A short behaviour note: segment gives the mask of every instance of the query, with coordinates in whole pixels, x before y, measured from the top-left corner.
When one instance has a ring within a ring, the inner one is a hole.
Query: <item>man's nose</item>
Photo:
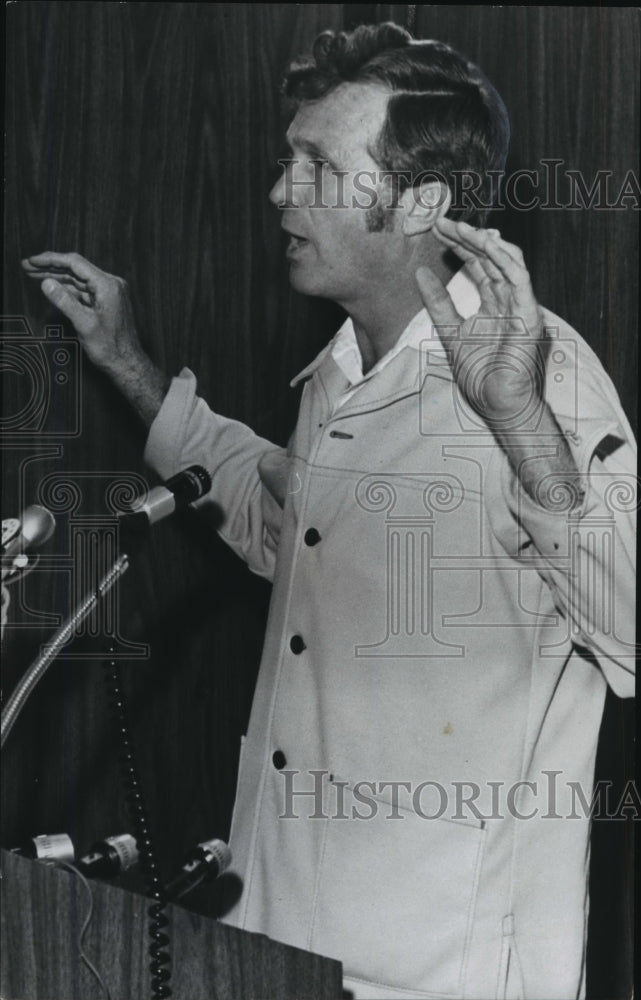
[[[272,204],[281,209],[302,207],[313,203],[318,199],[320,184],[320,175],[317,171],[317,165],[304,163],[306,161],[289,160],[281,162],[281,174],[269,193],[269,198]]]
[[[274,206],[282,208],[287,207],[285,200],[286,187],[285,176],[285,169],[281,167],[279,176],[268,195],[270,201]]]

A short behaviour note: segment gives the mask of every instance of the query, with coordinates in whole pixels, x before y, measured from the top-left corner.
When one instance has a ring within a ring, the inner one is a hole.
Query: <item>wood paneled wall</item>
[[[47,502],[57,514],[58,528],[41,564],[12,595],[12,623],[5,636],[3,686],[7,693],[54,628],[51,613],[66,614],[95,569],[91,538],[111,531],[114,492],[132,489],[145,473],[142,463],[143,432],[111,386],[87,364],[74,360],[72,332],[20,274],[19,258],[46,249],[75,250],[129,281],[142,339],[153,358],[173,374],[186,364],[197,373],[202,394],[221,412],[244,421],[277,442],[285,442],[295,419],[298,395],[287,388],[290,378],[312,358],[336,328],[339,312],[327,303],[304,300],[289,291],[278,216],[267,202],[284,129],[276,90],[286,63],[324,28],[390,18],[414,26],[418,36],[441,38],[477,60],[505,98],[514,130],[508,170],[543,170],[542,160],[561,160],[558,201],[568,201],[567,169],[580,171],[590,187],[599,171],[610,171],[609,198],[616,199],[628,171],[638,164],[638,83],[639,11],[624,8],[504,7],[376,5],[21,2],[8,6],[5,279],[4,326],[12,348],[4,373],[4,517],[33,502]],[[205,837],[228,834],[240,735],[245,729],[262,640],[269,587],[249,573],[196,519],[187,515],[161,525],[138,550],[120,592],[116,648],[128,662],[124,668],[148,804],[165,874],[171,875],[185,848]],[[99,663],[105,642],[88,634],[51,668],[12,733],[3,760],[3,845],[11,846],[29,834],[67,830],[82,850],[96,837],[128,827]],[[631,418],[636,410],[638,216],[628,201],[620,208],[504,210],[492,222],[524,249],[540,300],[580,330],[609,370]],[[599,947],[624,956],[628,921],[617,895],[607,902],[614,934]],[[612,738],[628,717],[619,703],[609,703],[603,767],[621,768],[621,753],[612,755]],[[593,972],[593,1000],[621,982],[621,958],[608,980]],[[149,655],[130,645],[148,643]]]

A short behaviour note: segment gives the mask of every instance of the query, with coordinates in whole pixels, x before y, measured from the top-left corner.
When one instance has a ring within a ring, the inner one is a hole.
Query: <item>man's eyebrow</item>
[[[331,162],[331,158],[325,150],[315,142],[294,134],[290,137],[286,137],[286,144],[291,153],[294,147],[295,145],[312,158],[326,160]]]

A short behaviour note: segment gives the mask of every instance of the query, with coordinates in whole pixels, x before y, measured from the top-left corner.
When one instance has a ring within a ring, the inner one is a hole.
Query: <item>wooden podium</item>
[[[78,938],[90,906],[85,887],[74,873],[22,858],[2,850],[2,932],[0,996],[5,1000],[102,1000],[106,995],[79,955]],[[242,931],[170,904],[167,908],[171,979],[170,984],[172,1000],[338,1000],[342,995],[342,964],[274,941],[263,935]],[[150,902],[146,897],[92,880],[93,913],[83,941],[84,950],[110,989],[112,1000],[148,1000],[151,996],[146,912]]]

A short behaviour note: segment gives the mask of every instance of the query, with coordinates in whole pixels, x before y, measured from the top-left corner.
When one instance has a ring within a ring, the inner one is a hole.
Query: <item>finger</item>
[[[476,229],[463,221],[458,221],[450,219],[446,217],[442,217],[436,221],[434,228],[436,235],[451,239],[458,243],[464,240],[467,233],[476,233],[485,234],[489,237],[497,239],[501,239],[499,230],[494,228],[480,229]]]
[[[63,285],[66,293],[80,303],[86,306],[95,307],[96,303],[96,299],[92,292],[86,289],[76,287],[72,284],[61,282],[54,278],[49,278],[57,283]]]
[[[438,221],[435,227],[435,233],[442,242],[446,242],[458,253],[457,247],[462,251],[471,252],[480,257],[487,256],[487,248],[501,242],[498,230],[492,229],[477,229],[464,222],[456,222],[446,219]]]
[[[499,283],[491,279],[486,268],[481,261],[473,256],[463,263],[463,269],[468,275],[477,287],[481,300],[482,307],[487,311],[500,310],[506,305],[501,286],[504,282]]]
[[[48,270],[38,270],[30,271],[25,269],[25,276],[33,280],[40,281],[50,278],[63,284],[72,286],[81,291],[86,291],[89,287],[88,282],[77,278],[67,272]]]
[[[48,263],[37,264],[27,258],[20,262],[23,269],[27,274],[42,274],[46,272],[58,275],[66,274],[71,275],[73,274],[76,280],[86,283],[88,279],[73,272],[69,266],[65,265],[57,265],[50,262]]]
[[[439,231],[442,223],[448,223],[443,227],[442,234],[458,245],[476,252],[484,257],[490,262],[487,266],[488,272],[493,280],[498,281],[502,278],[514,285],[529,285],[529,277],[520,248],[492,235],[494,231],[482,229],[478,230],[464,222],[453,223],[452,220],[440,220],[434,228]]]
[[[515,245],[490,237],[484,237],[484,253],[480,258],[487,270],[494,264],[498,276],[492,279],[491,292],[501,314],[509,308],[510,313],[521,318],[530,335],[540,336],[540,317],[528,270],[525,266],[522,252]],[[488,296],[486,287],[480,287],[482,306],[488,311],[495,307]],[[471,242],[479,239],[480,234],[464,237]],[[515,329],[522,330],[518,325]]]
[[[514,293],[513,286],[507,281],[503,272],[484,251],[490,240],[500,239],[499,231],[495,229],[484,230],[474,241],[468,239],[465,229],[457,229],[456,225],[449,220],[441,220],[448,223],[448,232],[436,231],[437,238],[455,253],[463,262],[463,268],[476,285],[480,295],[482,309],[489,314],[494,312],[502,314],[510,307],[509,296]],[[466,226],[468,230],[475,232],[472,227]],[[481,244],[484,249],[480,249]]]
[[[480,290],[488,285],[488,291],[491,286],[491,281],[485,269],[480,262],[474,255],[470,254],[469,258],[465,259],[463,263],[463,269],[477,286]]]
[[[498,231],[493,231],[497,233],[498,239],[498,245],[504,249],[512,258],[518,264],[525,268],[525,261],[523,253],[520,247],[505,240],[500,238]]]
[[[86,319],[86,313],[84,307],[69,290],[64,287],[56,280],[49,278],[43,281],[41,288],[45,297],[61,311],[72,323],[75,327],[82,326]]]
[[[477,248],[482,247],[484,240],[492,238],[496,239],[500,239],[500,235],[499,231],[495,229],[477,228],[462,220],[455,220],[443,217],[437,220],[434,227],[435,231],[439,234],[449,238],[457,243],[461,242],[466,243],[471,241],[473,246]]]
[[[64,269],[69,271],[77,278],[89,281],[94,280],[104,273],[79,254],[75,253],[65,253],[49,251],[40,254],[31,256],[25,260],[25,264],[37,268],[46,268],[50,270]]]
[[[488,258],[501,272],[504,277],[510,284],[513,288],[530,289],[530,278],[529,273],[523,262],[519,262],[502,246],[494,241],[489,240],[485,251]]]
[[[465,264],[472,265],[474,261],[479,265],[475,270],[478,274],[480,267],[489,281],[504,281],[503,274],[488,257],[486,253],[462,238],[455,240],[436,230],[437,239],[451,249]]]
[[[95,295],[88,287],[76,285],[72,280],[66,279],[62,276],[48,274],[40,276],[41,288],[42,290],[42,283],[47,280],[55,282],[64,287],[66,291],[78,301],[80,301],[87,305],[94,305],[96,300]]]
[[[416,279],[421,296],[429,314],[435,325],[440,326],[458,326],[463,320],[455,308],[451,298],[444,285],[431,269],[426,266],[420,266],[416,272]]]

